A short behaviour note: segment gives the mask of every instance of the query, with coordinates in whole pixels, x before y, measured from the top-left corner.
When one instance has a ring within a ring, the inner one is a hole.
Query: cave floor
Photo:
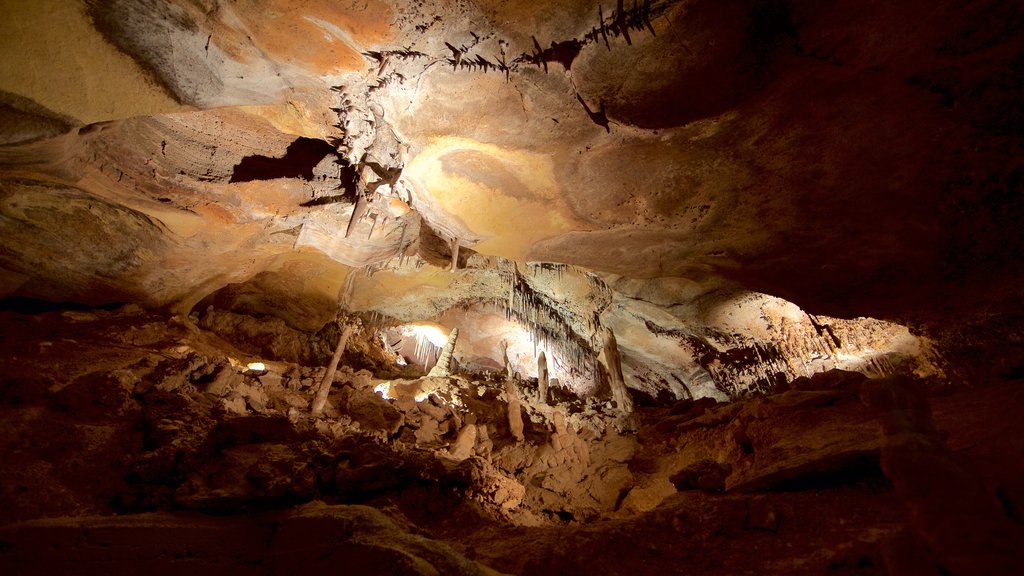
[[[883,413],[883,434],[862,401],[867,387],[793,390],[781,395],[701,408],[694,402],[637,408],[638,432],[584,437],[592,464],[581,477],[559,476],[580,462],[537,468],[550,429],[527,421],[526,441],[518,444],[496,425],[492,458],[451,459],[457,427],[410,447],[410,411],[393,426],[387,402],[358,395],[359,375],[333,395],[326,419],[301,418],[286,399],[311,392],[299,387],[303,372],[295,368],[295,390],[261,396],[253,383],[239,398],[217,395],[216,356],[246,360],[245,353],[180,319],[124,310],[4,313],[0,347],[0,446],[5,462],[0,478],[0,566],[4,574],[150,572],[259,574],[345,568],[345,573],[443,574],[856,574],[965,573],[963,559],[989,573],[1010,573],[1021,552],[1024,458],[1021,418],[1024,390],[1011,379],[930,391],[925,412],[943,446],[909,453],[936,456],[956,482],[932,483],[934,464],[905,470],[886,462],[903,447]],[[754,453],[729,461],[736,471],[754,456],[771,458],[768,468],[795,458],[782,439],[763,436],[794,434],[787,421],[812,434],[868,434],[871,451],[819,468],[821,459],[802,461],[773,475],[754,469],[754,483],[690,477],[682,463],[663,471],[691,448],[681,439],[702,437],[716,443],[745,433]],[[483,390],[472,405],[481,426],[504,417],[505,404]],[[952,490],[975,490],[986,513],[947,502]],[[979,533],[970,548],[947,553],[939,544],[950,534]],[[922,414],[898,402],[889,415]],[[770,422],[774,432],[758,432],[757,422]],[[918,443],[932,437],[914,428]]]

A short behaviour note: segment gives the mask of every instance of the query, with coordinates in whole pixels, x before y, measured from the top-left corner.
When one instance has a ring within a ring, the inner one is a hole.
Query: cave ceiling
[[[568,350],[596,348],[599,324],[616,331],[631,383],[700,381],[739,342],[793,378],[823,355],[839,366],[845,342],[861,340],[842,362],[864,364],[878,349],[918,354],[923,345],[900,326],[855,318],[868,316],[933,331],[946,319],[1017,310],[1019,289],[1024,67],[1024,10],[1016,2],[740,0],[553,1],[549,2],[461,1],[112,0],[19,2],[2,1],[0,77],[0,295],[96,305],[130,301],[183,314],[211,303],[281,318],[297,329],[314,330],[333,319],[337,308],[454,325],[473,317],[481,332],[463,358],[484,365],[504,330],[527,330]]]

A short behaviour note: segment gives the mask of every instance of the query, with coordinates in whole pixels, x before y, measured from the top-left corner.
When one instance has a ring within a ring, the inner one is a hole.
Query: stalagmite
[[[338,364],[349,339],[356,327],[354,323],[347,323],[344,328],[338,342],[336,349],[332,358],[312,404],[312,413],[315,417],[321,414],[326,403]]]
[[[428,377],[447,377],[451,375],[451,365],[453,353],[458,334],[458,328],[453,328],[444,347],[443,347],[436,363],[432,369],[428,372]]]
[[[547,403],[548,391],[548,371],[545,353],[541,351],[538,357],[538,389],[540,401],[543,403]]]
[[[466,424],[460,431],[455,441],[449,448],[449,454],[455,459],[461,461],[470,457],[473,453],[476,443],[478,435],[478,430],[476,424]]]
[[[550,468],[562,468],[568,466],[575,469],[577,473],[589,466],[590,460],[589,448],[584,440],[577,435],[575,431],[567,426],[564,414],[560,411],[555,411],[552,416],[552,422],[555,430],[549,436],[550,448],[543,462]]]
[[[510,360],[507,353],[508,349],[508,344],[504,339],[500,343],[501,356],[504,368],[504,374],[506,379],[511,379],[513,376],[513,371]]]
[[[521,412],[521,405],[517,395],[513,381],[508,378],[505,383],[508,407],[508,419],[510,431],[513,437],[519,442],[524,441],[524,425]]]
[[[555,430],[551,435],[550,440],[553,448],[557,451],[561,451],[566,445],[567,432],[563,414],[559,410],[553,413],[553,419],[552,419]]]
[[[487,424],[482,424],[477,427],[477,440],[476,453],[481,457],[490,462],[493,448],[493,441],[490,439]]]
[[[620,412],[624,414],[631,414],[633,411],[633,404],[625,385],[621,367],[621,361],[617,346],[617,342],[611,329],[605,328],[603,332],[604,342],[604,351],[607,368],[610,374],[612,398]]]

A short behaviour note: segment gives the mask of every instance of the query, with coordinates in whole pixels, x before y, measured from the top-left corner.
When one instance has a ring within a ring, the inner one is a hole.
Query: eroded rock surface
[[[346,565],[398,573],[489,573],[481,563],[510,573],[824,573],[949,574],[1020,573],[1022,495],[1018,382],[1024,372],[1021,320],[1024,45],[1024,5],[1010,0],[853,2],[672,0],[515,2],[444,0],[340,2],[70,0],[3,4],[0,11],[0,451],[1,560],[21,571],[34,558],[53,562],[42,570],[138,571],[138,565],[273,571]],[[158,551],[135,532],[174,542]],[[243,516],[198,518],[185,510]],[[360,321],[348,340],[342,320]]]
[[[243,570],[337,558],[353,565],[394,566],[395,573],[490,573],[570,573],[626,569],[651,574],[681,568],[700,574],[728,569],[813,574],[823,570],[894,574],[913,569],[968,574],[977,566],[1008,574],[1020,560],[1018,460],[983,448],[993,440],[969,424],[987,410],[1009,410],[1022,400],[1012,384],[950,392],[937,382],[900,378],[872,379],[858,373],[835,371],[801,379],[764,396],[723,404],[709,398],[637,403],[629,428],[608,393],[603,400],[541,399],[513,378],[476,379],[464,376],[387,381],[347,365],[339,369],[322,415],[314,417],[310,405],[325,368],[266,360],[258,366],[215,335],[177,317],[165,318],[131,308],[28,315],[5,312],[2,400],[3,446],[9,465],[0,479],[5,512],[0,562],[16,571],[79,564],[86,572],[138,565],[177,566],[186,548],[196,569]],[[310,554],[305,530],[315,530],[320,553]],[[645,562],[636,567],[635,556],[636,537],[642,537]],[[509,425],[510,403],[521,416],[521,429]],[[41,565],[35,555],[39,547],[56,547]],[[928,396],[937,393],[941,408],[933,419]],[[751,545],[767,552],[750,556]]]

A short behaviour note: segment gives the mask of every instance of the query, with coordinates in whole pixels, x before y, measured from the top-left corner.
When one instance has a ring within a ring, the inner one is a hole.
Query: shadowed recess
[[[234,168],[230,182],[249,182],[259,180],[271,180],[279,178],[301,178],[305,180],[312,180],[314,167],[328,155],[337,153],[332,146],[321,140],[299,137],[289,145],[284,156],[280,158],[275,158],[259,155],[244,157]]]

